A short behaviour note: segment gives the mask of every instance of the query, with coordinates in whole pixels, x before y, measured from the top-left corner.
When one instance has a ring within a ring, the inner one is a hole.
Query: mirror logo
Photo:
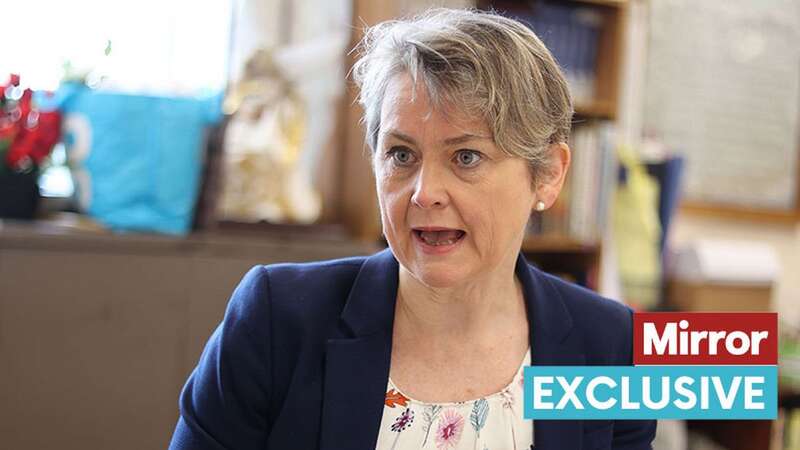
[[[634,313],[633,366],[528,366],[524,370],[525,419],[534,419],[775,419],[777,415],[777,313]]]

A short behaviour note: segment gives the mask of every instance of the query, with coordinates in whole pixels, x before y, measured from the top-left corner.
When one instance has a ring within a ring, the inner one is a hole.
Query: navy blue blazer
[[[324,450],[375,449],[389,374],[399,264],[388,249],[374,255],[314,263],[259,266],[252,268],[234,291],[223,320],[210,339],[180,396],[180,417],[169,449],[251,449]],[[533,268],[520,254],[515,269],[526,299],[533,365],[630,365],[632,361],[632,316],[629,308]],[[649,449],[655,434],[656,421],[612,421],[540,420],[533,423],[536,450]]]

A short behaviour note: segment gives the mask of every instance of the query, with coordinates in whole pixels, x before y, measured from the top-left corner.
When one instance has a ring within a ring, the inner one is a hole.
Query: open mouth
[[[465,231],[456,229],[434,228],[414,228],[412,231],[421,241],[428,245],[435,246],[445,246],[454,244],[461,240],[466,235]]]

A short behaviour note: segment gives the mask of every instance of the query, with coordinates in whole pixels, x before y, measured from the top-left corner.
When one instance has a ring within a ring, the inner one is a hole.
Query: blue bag
[[[195,98],[135,95],[91,90],[81,85],[67,84],[60,88],[54,100],[64,115],[64,133],[68,159],[75,183],[79,207],[102,224],[118,231],[152,231],[180,235],[190,231],[199,187],[206,127],[221,119],[221,94],[206,98]]]

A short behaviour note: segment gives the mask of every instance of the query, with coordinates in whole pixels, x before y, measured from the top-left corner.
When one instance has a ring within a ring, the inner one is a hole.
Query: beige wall
[[[476,1],[474,0],[397,0],[395,3],[402,14],[411,14],[419,12],[432,7],[445,7],[454,8],[475,7]]]
[[[777,252],[782,270],[773,292],[772,305],[779,313],[782,320],[800,324],[800,223],[790,224],[771,223],[766,221],[738,220],[694,215],[679,212],[672,225],[669,244],[674,248],[686,244],[695,239],[704,238],[756,241],[768,243]],[[622,84],[620,95],[620,116],[619,137],[621,142],[640,147],[640,138],[642,134],[641,118],[644,90],[644,70],[647,52],[647,16],[648,0],[634,0],[629,3],[629,10],[626,34],[626,48]]]

